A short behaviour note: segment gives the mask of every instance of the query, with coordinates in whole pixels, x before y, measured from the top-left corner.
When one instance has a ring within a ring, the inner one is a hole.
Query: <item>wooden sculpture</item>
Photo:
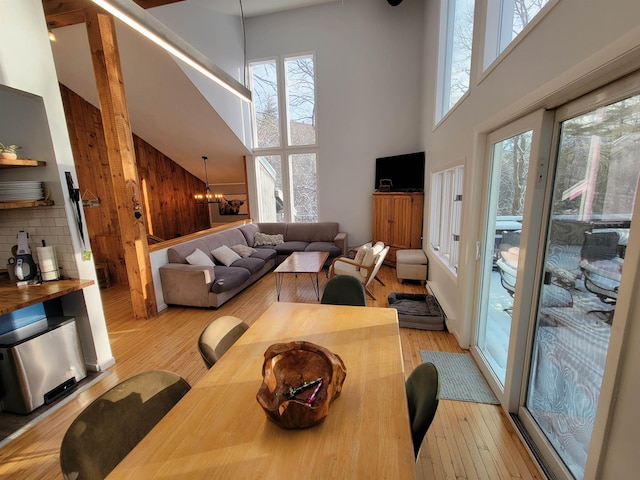
[[[292,429],[306,428],[320,423],[327,416],[330,404],[339,396],[346,374],[346,368],[341,358],[324,347],[306,341],[272,344],[264,354],[265,358],[262,371],[263,375],[263,382],[256,396],[259,403],[266,413],[268,418],[283,428]]]

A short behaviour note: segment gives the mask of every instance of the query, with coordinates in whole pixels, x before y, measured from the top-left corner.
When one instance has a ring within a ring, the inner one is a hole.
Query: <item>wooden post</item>
[[[100,105],[108,157],[119,224],[134,315],[136,319],[147,319],[157,314],[157,309],[141,200],[141,193],[137,173],[133,140],[124,88],[114,22],[112,16],[94,8],[86,8],[86,23]]]

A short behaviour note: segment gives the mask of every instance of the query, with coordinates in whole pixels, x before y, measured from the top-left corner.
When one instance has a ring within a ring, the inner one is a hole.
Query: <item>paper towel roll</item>
[[[44,281],[48,281],[57,280],[59,277],[59,271],[54,247],[38,247],[36,248],[42,279]]]

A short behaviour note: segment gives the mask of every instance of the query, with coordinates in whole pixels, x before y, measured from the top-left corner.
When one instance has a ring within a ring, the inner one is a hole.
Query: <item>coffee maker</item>
[[[37,267],[33,259],[28,243],[28,233],[24,231],[19,231],[17,236],[18,240],[18,244],[16,253],[15,274],[18,281],[28,281],[34,279],[37,275]]]

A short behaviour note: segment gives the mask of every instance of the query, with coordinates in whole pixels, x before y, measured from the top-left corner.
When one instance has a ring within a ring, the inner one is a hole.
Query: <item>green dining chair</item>
[[[234,316],[227,315],[215,319],[208,324],[202,332],[198,340],[198,347],[202,358],[207,368],[211,368],[220,358],[240,337],[249,327],[244,321]]]
[[[321,304],[345,305],[362,306],[366,306],[366,295],[364,287],[361,281],[354,277],[347,275],[336,275],[330,279],[325,287],[321,300]]]
[[[427,362],[419,365],[412,372],[406,380],[406,391],[408,402],[410,422],[415,458],[417,459],[424,437],[435,416],[439,401],[440,387],[439,374],[437,369],[434,364]]]
[[[84,409],[72,423],[64,435],[60,450],[60,462],[64,480],[103,480],[111,471],[168,412],[190,389],[189,384],[177,374],[161,370],[153,370],[136,375],[118,384],[100,396]]]

